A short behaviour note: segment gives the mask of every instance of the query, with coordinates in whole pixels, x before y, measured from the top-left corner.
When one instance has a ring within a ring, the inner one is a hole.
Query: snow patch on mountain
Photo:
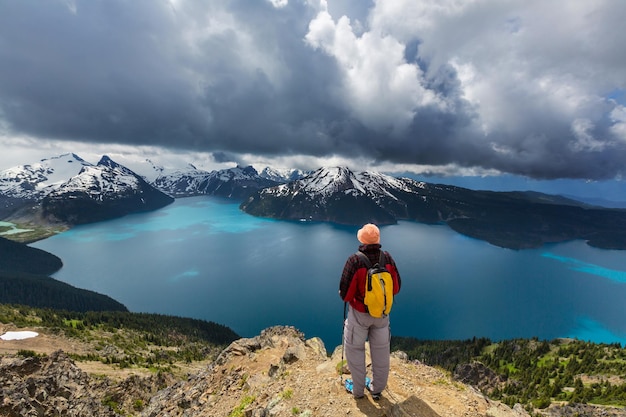
[[[32,200],[36,200],[41,198],[51,191],[55,189],[72,177],[79,174],[84,167],[94,166],[73,153],[69,153],[55,157],[44,159],[37,163],[13,167],[0,172],[0,194],[10,197]]]
[[[265,167],[259,174],[260,177],[268,179],[274,181],[278,183],[285,183],[301,179],[311,173],[301,170],[297,169],[283,168],[279,168]]]
[[[200,191],[202,184],[205,183],[211,174],[209,172],[196,168],[193,164],[189,164],[181,169],[164,170],[152,182],[155,187],[175,197],[180,197],[197,195],[202,194]]]
[[[252,166],[231,168],[208,172],[189,164],[187,168],[164,173],[155,179],[154,186],[174,197],[184,197],[198,195],[212,195],[230,198],[244,198],[251,193],[263,188],[276,185],[276,182],[260,176]]]
[[[158,176],[173,170],[174,169],[163,167],[165,166],[159,164],[148,158],[141,159],[126,155],[113,155],[112,158],[119,164],[131,170],[145,179],[149,183],[153,183]]]

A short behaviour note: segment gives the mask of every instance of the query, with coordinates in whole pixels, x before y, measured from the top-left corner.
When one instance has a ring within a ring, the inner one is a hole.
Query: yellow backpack
[[[364,301],[367,310],[372,317],[378,318],[387,316],[392,308],[393,300],[393,278],[390,273],[386,268],[386,256],[381,249],[380,254],[379,262],[372,266],[370,261],[366,255],[359,251],[355,253],[363,260],[368,269],[364,294],[365,294]]]

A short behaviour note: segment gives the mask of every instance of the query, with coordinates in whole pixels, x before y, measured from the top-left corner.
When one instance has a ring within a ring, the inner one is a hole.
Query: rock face
[[[466,364],[462,364],[456,367],[453,376],[455,380],[468,384],[477,388],[482,392],[490,395],[496,388],[500,389],[505,381],[502,376],[498,375],[489,368],[478,362],[474,362]]]
[[[51,416],[55,415],[74,416],[117,416],[109,407],[103,405],[101,401],[89,387],[90,377],[82,371],[63,353],[59,351],[46,358],[33,357],[22,359],[11,359],[3,358],[0,362],[0,387],[1,391],[0,415],[9,417],[32,416]]]
[[[12,357],[0,357],[0,417],[14,417],[35,416],[40,417],[55,416],[84,417],[88,416],[111,417],[124,415],[122,408],[138,411],[147,403],[152,395],[165,386],[174,383],[173,378],[163,375],[157,375],[145,378],[130,376],[126,380],[116,383],[106,379],[93,378],[83,371],[62,351],[57,351],[48,356],[20,358]]]

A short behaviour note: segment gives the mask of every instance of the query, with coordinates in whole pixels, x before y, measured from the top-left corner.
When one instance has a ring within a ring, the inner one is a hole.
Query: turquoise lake
[[[137,214],[110,221],[81,226],[31,245],[53,253],[63,260],[64,266],[54,277],[75,286],[108,295],[122,303],[131,311],[157,313],[197,318],[227,325],[243,337],[252,337],[271,325],[293,325],[308,337],[320,336],[330,350],[341,343],[343,304],[338,295],[338,284],[345,259],[357,249],[356,228],[321,223],[287,222],[258,218],[242,213],[232,201],[208,197],[177,199],[173,204],[155,212]],[[423,339],[466,339],[476,336],[499,340],[520,337],[537,337],[541,339],[564,337],[626,345],[626,252],[590,248],[582,240],[551,245],[539,249],[518,251],[504,249],[458,234],[446,227],[408,222],[381,227],[381,244],[394,256],[402,278],[402,290],[395,299],[391,319],[392,334]]]

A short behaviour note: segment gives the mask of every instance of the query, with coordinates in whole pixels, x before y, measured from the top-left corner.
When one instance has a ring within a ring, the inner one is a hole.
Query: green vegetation
[[[464,341],[420,341],[408,338],[392,338],[392,350],[404,350],[411,359],[419,360],[431,366],[439,366],[453,373],[459,364],[479,362],[501,377],[498,382],[493,382],[483,390],[489,397],[500,400],[511,406],[517,403],[525,405],[528,410],[545,408],[553,402],[578,403],[590,403],[602,405],[626,406],[626,350],[619,343],[609,344],[598,344],[568,339],[557,339],[549,342],[536,339],[517,339],[492,343],[487,339],[475,339]]]
[[[27,244],[48,238],[64,231],[68,230],[68,227],[64,225],[44,226],[28,223],[30,224],[17,224],[14,226],[22,231],[14,233],[4,236],[13,241]]]
[[[438,366],[451,372],[455,369],[457,365],[470,362],[480,355],[485,349],[493,343],[487,338],[474,338],[470,340],[463,341],[453,340],[429,341],[420,341],[414,338],[396,337],[392,337],[392,350],[400,350],[406,352],[411,359],[418,360],[433,366]]]
[[[245,408],[253,402],[256,398],[253,396],[247,396],[242,399],[242,400],[240,404],[234,409],[232,411],[229,415],[229,417],[243,417]]]
[[[22,243],[29,243],[44,239],[62,232],[68,230],[68,226],[61,223],[51,223],[42,221],[35,213],[37,210],[34,206],[21,212],[23,216],[17,215],[20,219],[9,222],[4,221],[0,221],[0,235],[5,238],[12,241]],[[2,235],[3,232],[7,234]]]
[[[18,349],[17,355],[22,357],[25,358],[33,357],[37,357],[38,355],[37,353],[31,350],[27,350],[21,349],[19,351]]]
[[[120,415],[124,415],[124,411],[121,409],[120,404],[111,397],[107,396],[106,398],[102,400],[102,404],[108,407],[116,413]]]
[[[216,323],[193,319],[155,314],[108,311],[104,312],[71,312],[63,310],[41,309],[25,306],[0,304],[0,323],[12,323],[18,327],[28,327],[47,328],[52,333],[57,333],[89,343],[94,346],[93,351],[85,355],[68,352],[74,360],[99,361],[106,364],[114,364],[122,368],[141,367],[156,371],[168,371],[171,365],[176,362],[189,363],[206,359],[215,356],[229,343],[239,338],[237,334],[227,327]],[[29,351],[21,354],[28,355]]]
[[[590,403],[622,406],[626,405],[626,350],[621,348],[621,344],[595,344],[587,342],[567,340],[557,340],[550,342],[534,340],[513,340],[499,343],[492,352],[485,353],[478,358],[484,364],[499,373],[507,376],[507,383],[491,395],[511,405],[517,402],[524,404],[531,403],[538,408],[546,407],[552,400],[576,403]]]

